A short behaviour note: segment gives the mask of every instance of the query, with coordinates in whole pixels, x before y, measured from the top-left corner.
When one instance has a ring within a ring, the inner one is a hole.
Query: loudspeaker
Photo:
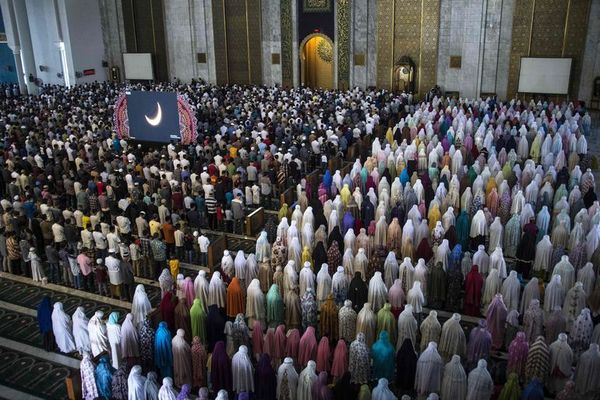
[[[103,60],[102,63],[102,67],[106,68],[110,65],[109,64],[108,62]]]
[[[115,66],[111,67],[111,80],[115,82],[120,82],[120,72],[119,67]]]

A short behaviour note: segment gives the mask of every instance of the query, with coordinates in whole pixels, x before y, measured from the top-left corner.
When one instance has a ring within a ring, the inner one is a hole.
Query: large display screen
[[[129,135],[131,139],[142,141],[167,143],[173,140],[180,140],[179,117],[177,102],[177,93],[173,92],[141,91],[130,91],[125,93],[127,94],[127,109],[129,129]]]

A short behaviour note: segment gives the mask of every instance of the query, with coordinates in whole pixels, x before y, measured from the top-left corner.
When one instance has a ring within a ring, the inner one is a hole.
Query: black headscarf
[[[362,309],[364,304],[368,301],[368,288],[366,284],[363,280],[360,272],[355,272],[354,277],[351,281],[349,287],[348,291],[347,298],[352,301],[353,309],[358,313]]]

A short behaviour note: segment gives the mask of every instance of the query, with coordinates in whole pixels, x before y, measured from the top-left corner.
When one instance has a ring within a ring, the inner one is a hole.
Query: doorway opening
[[[316,33],[307,36],[302,42],[300,46],[301,74],[301,85],[313,88],[334,89],[334,51],[332,39],[321,33]]]

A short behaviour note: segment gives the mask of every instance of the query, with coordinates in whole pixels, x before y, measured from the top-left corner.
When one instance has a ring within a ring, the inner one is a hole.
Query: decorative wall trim
[[[323,13],[331,11],[331,0],[303,0],[303,11],[306,13]]]
[[[393,21],[394,17],[395,0],[379,0],[377,3],[376,27],[377,25],[376,48],[377,59],[376,70],[376,87],[390,89],[392,84],[393,51],[394,43],[394,25]]]
[[[291,6],[292,8],[291,0],[281,0],[281,57],[282,79],[282,86],[286,86],[290,87],[293,86],[293,67],[294,65],[292,53],[292,39],[293,35],[292,28],[292,13]]]
[[[336,17],[338,41],[337,45],[338,53],[337,61],[338,77],[338,89],[347,90],[349,86],[350,58],[350,0],[337,0],[337,13]]]

